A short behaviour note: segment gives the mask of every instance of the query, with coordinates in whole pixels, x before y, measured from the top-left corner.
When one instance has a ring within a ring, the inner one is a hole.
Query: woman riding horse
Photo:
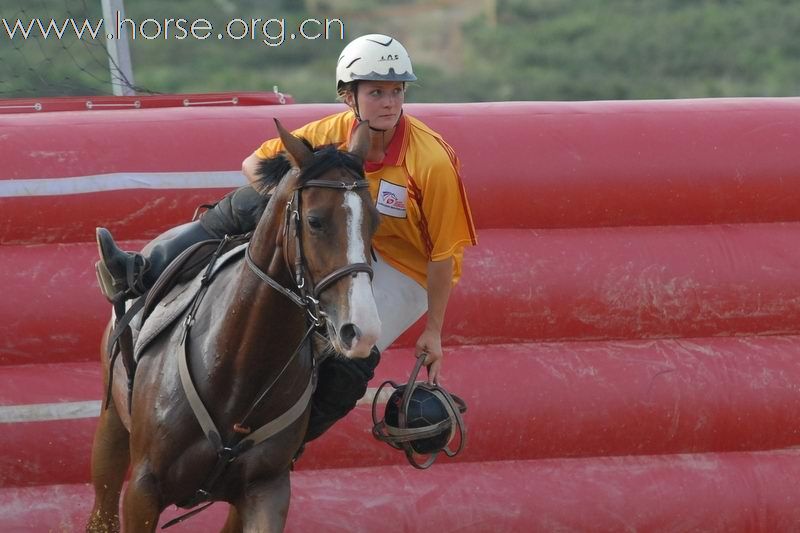
[[[161,511],[172,503],[188,508],[202,502],[225,501],[232,505],[224,531],[283,531],[289,503],[289,472],[293,456],[302,443],[307,424],[315,374],[314,348],[309,336],[323,323],[336,350],[352,360],[368,357],[381,329],[371,288],[370,243],[380,217],[372,205],[362,168],[369,144],[366,122],[353,134],[352,156],[330,147],[314,153],[279,126],[282,139],[295,166],[291,171],[281,155],[261,166],[283,169],[271,201],[257,225],[242,260],[234,261],[236,249],[218,258],[189,285],[190,305],[177,307],[178,296],[170,304],[183,314],[175,316],[176,327],[162,331],[141,349],[130,404],[125,379],[114,380],[113,400],[101,414],[91,457],[95,500],[87,531],[118,531],[120,490],[130,463],[131,474],[124,500],[125,531],[154,531]],[[110,371],[123,379],[126,371],[118,363]],[[111,362],[105,353],[102,359],[107,372]]]
[[[450,292],[460,277],[464,247],[477,244],[473,222],[459,171],[459,162],[453,150],[436,132],[403,111],[406,83],[416,80],[407,50],[396,40],[386,35],[372,34],[353,39],[340,54],[336,69],[337,93],[350,109],[311,123],[293,132],[316,145],[349,146],[353,129],[360,120],[369,121],[369,145],[365,168],[373,203],[381,215],[381,223],[372,242],[375,253],[373,286],[383,331],[370,357],[363,360],[328,358],[320,367],[319,384],[312,401],[312,416],[304,442],[315,439],[349,411],[364,394],[381,352],[427,311],[426,326],[416,342],[415,355],[427,354],[428,382],[436,382],[440,376],[443,357],[441,333]],[[146,290],[170,261],[191,244],[208,238],[249,232],[264,207],[265,199],[248,185],[228,195],[197,222],[187,224],[169,238],[156,243],[149,256],[119,250],[106,230],[98,230],[98,240],[102,261],[97,265],[102,290],[110,300],[134,296]],[[243,173],[254,183],[259,162],[280,152],[284,147],[280,138],[267,141],[243,162]]]

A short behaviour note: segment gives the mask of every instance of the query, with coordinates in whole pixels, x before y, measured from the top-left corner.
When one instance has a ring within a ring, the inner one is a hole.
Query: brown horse
[[[123,502],[123,520],[126,531],[154,531],[161,513],[169,504],[188,506],[207,501],[224,501],[232,505],[223,531],[283,531],[290,499],[289,475],[292,458],[301,445],[308,421],[308,400],[315,369],[308,338],[315,324],[325,324],[332,347],[347,358],[367,357],[381,330],[371,286],[370,243],[379,219],[370,199],[362,168],[369,144],[367,124],[360,125],[353,134],[350,153],[327,148],[314,152],[276,123],[292,168],[276,180],[274,193],[251,239],[245,260],[219,269],[199,303],[190,306],[190,316],[159,335],[142,352],[136,369],[129,415],[127,381],[122,362],[114,363],[113,402],[101,413],[92,451],[92,472],[95,500],[87,531],[119,531],[119,501],[126,472],[132,467]],[[109,361],[105,351],[101,357],[106,371]],[[191,400],[194,389],[199,399]]]

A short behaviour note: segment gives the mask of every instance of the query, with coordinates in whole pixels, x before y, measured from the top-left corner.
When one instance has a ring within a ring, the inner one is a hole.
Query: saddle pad
[[[183,315],[199,290],[204,270],[202,270],[189,282],[176,285],[165,295],[159,303],[152,308],[148,317],[140,327],[138,332],[134,330],[134,359],[138,361],[143,351],[157,336],[174,323],[176,319]],[[236,247],[219,257],[210,275],[211,283],[219,271],[228,265],[242,259],[247,243]]]
[[[145,296],[146,300],[141,317],[145,321],[153,309],[158,303],[175,285],[189,281],[206,268],[213,255],[222,244],[222,239],[212,239],[199,242],[186,249],[166,267],[153,286]],[[250,234],[230,238],[226,243],[221,255],[249,240]]]

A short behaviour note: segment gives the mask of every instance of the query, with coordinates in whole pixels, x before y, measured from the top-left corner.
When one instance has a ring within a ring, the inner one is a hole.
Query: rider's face
[[[404,82],[380,81],[360,81],[358,85],[358,102],[360,115],[363,120],[368,120],[372,128],[383,130],[388,130],[394,127],[399,119],[404,101]]]

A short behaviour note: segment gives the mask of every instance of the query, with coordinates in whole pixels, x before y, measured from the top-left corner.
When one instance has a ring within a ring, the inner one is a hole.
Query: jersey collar
[[[365,172],[374,172],[379,170],[386,166],[398,166],[402,165],[408,143],[409,129],[407,125],[408,119],[403,112],[397,124],[395,132],[382,161],[380,162],[366,162],[365,167]],[[354,130],[358,123],[358,119],[354,119],[352,126],[348,135],[348,145]]]

